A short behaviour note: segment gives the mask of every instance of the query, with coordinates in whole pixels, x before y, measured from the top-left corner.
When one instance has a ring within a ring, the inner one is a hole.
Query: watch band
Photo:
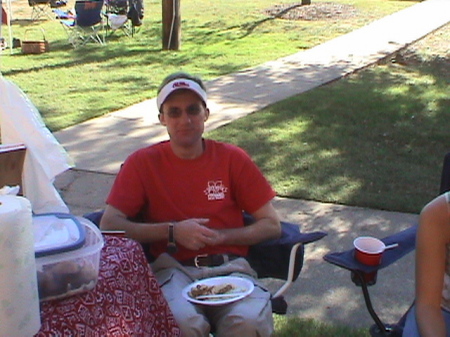
[[[177,248],[174,236],[174,223],[170,222],[168,228],[168,239],[167,250],[169,254],[174,254],[177,250]]]

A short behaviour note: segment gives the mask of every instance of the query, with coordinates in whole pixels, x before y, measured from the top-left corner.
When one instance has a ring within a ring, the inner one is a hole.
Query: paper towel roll
[[[0,337],[7,337],[30,337],[37,333],[40,328],[40,314],[34,246],[31,205],[29,201],[22,197],[5,195],[0,197],[0,322]]]

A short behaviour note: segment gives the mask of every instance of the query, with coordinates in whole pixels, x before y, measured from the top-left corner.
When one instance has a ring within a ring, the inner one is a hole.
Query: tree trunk
[[[162,28],[163,32],[162,37],[162,46],[163,50],[179,50],[180,46],[181,28],[180,0],[162,0]]]

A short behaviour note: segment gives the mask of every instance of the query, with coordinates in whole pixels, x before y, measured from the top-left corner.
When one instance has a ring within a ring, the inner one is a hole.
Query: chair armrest
[[[280,238],[265,241],[250,247],[247,258],[253,269],[255,269],[259,278],[263,278],[267,277],[293,281],[297,279],[303,264],[304,244],[313,242],[323,238],[328,233],[322,232],[300,233],[300,225],[286,222],[281,222],[282,233]],[[296,244],[295,253],[293,249]],[[293,275],[289,276],[290,272]]]
[[[300,226],[292,223],[281,221],[281,225],[282,231],[280,238],[276,239],[267,240],[258,244],[258,246],[265,247],[269,246],[273,246],[282,244],[294,244],[299,243],[306,244],[311,243],[317,241],[321,239],[327,235],[327,233],[319,231],[313,232],[304,233],[300,232]]]
[[[302,244],[303,243],[298,243],[293,246],[292,247],[290,254],[289,262],[288,273],[286,280],[280,288],[273,294],[272,298],[277,298],[283,295],[287,289],[288,289],[298,276],[298,273],[296,277],[295,274],[295,268],[299,262],[298,263],[297,258],[297,254],[298,250]],[[301,265],[303,265],[303,262],[301,262],[300,261]]]
[[[93,223],[98,227],[100,226],[100,222],[102,217],[104,213],[104,211],[97,211],[95,212],[87,213],[83,215],[83,217],[89,220]]]
[[[386,245],[397,243],[399,246],[393,249],[386,250],[383,254],[382,263],[378,266],[367,266],[359,262],[354,259],[354,248],[343,252],[335,252],[326,254],[323,258],[326,261],[348,270],[355,271],[361,271],[365,273],[371,273],[387,267],[415,249],[415,245],[417,228],[417,224],[416,224],[400,232],[381,239]]]

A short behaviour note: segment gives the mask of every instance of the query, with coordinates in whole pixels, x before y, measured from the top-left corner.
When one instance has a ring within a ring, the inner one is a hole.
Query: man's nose
[[[192,120],[192,116],[186,111],[188,110],[183,110],[181,114],[180,119],[184,122],[188,122],[189,124]]]

